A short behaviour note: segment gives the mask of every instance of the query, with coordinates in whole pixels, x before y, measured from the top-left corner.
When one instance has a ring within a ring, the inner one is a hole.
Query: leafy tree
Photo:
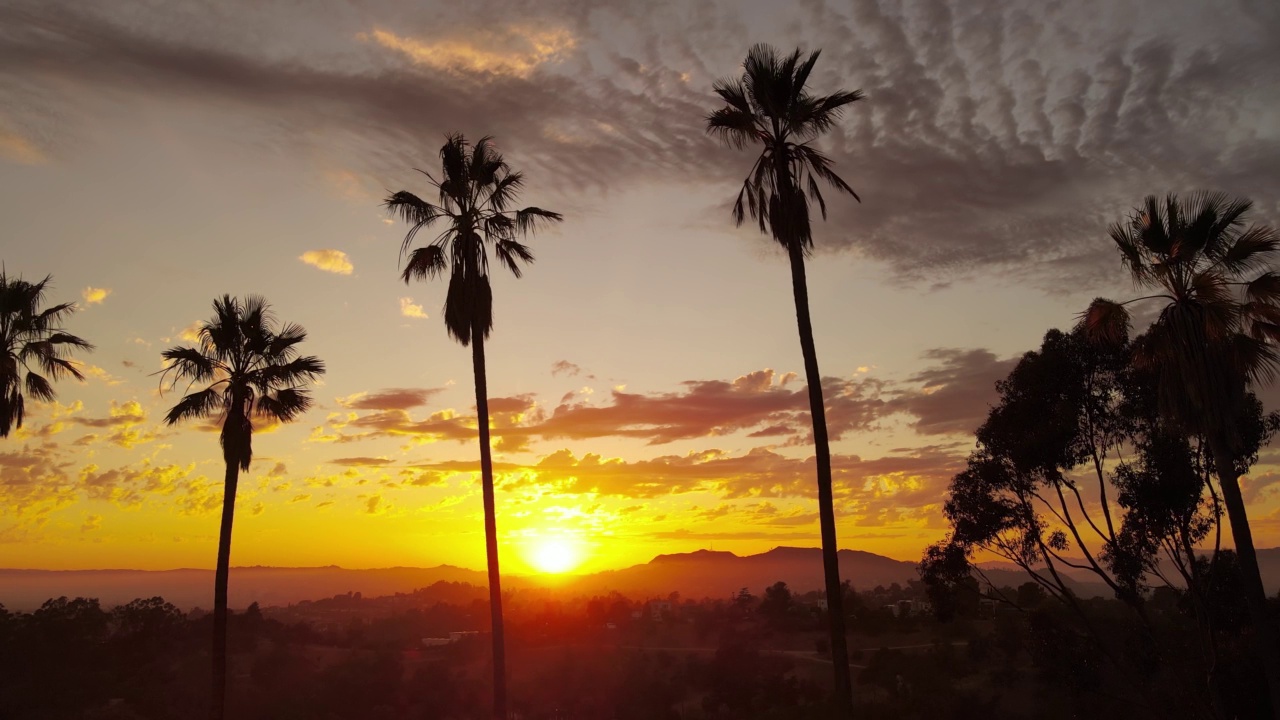
[[[784,620],[793,608],[793,602],[792,593],[785,582],[779,581],[766,589],[759,608],[760,613],[776,624]]]
[[[498,261],[518,278],[522,275],[521,264],[533,263],[533,251],[519,240],[545,224],[562,220],[561,214],[535,207],[511,208],[524,184],[523,174],[511,170],[488,136],[471,146],[461,134],[450,134],[440,151],[442,170],[439,178],[422,171],[439,195],[435,204],[407,191],[396,192],[386,200],[386,206],[410,225],[401,247],[402,258],[408,257],[401,275],[406,284],[415,279],[434,279],[446,274],[449,280],[443,314],[448,334],[464,346],[471,345],[478,421],[493,645],[494,717],[505,720],[507,712],[504,636],[484,346],[493,325],[492,299],[487,248],[491,244]],[[441,222],[446,226],[429,244],[410,250],[419,231]]]
[[[51,280],[51,275],[36,283],[8,277],[4,270],[0,270],[0,437],[8,437],[12,429],[22,427],[25,411],[24,393],[38,400],[51,401],[57,396],[51,383],[68,376],[83,380],[83,376],[69,357],[70,352],[75,349],[90,351],[94,348],[89,342],[62,330],[62,322],[76,310],[75,303],[64,303],[42,309],[45,292]]]
[[[1141,627],[1152,632],[1145,606],[1149,580],[1170,583],[1159,564],[1167,556],[1195,597],[1208,593],[1206,574],[1199,570],[1194,549],[1217,527],[1217,510],[1200,439],[1175,434],[1156,409],[1154,376],[1128,363],[1128,343],[1106,346],[1090,342],[1080,328],[1071,334],[1050,330],[1039,350],[1026,354],[998,389],[1001,398],[977,433],[979,447],[968,459],[967,468],[953,479],[944,511],[953,528],[949,538],[927,550],[921,570],[940,613],[954,611],[948,599],[983,572],[970,562],[976,552],[991,553],[1021,567],[1034,581],[1011,593],[986,582],[988,596],[1026,610],[1040,606],[1047,595],[1070,610],[1091,639],[1088,646],[1115,650],[1114,664],[1127,649],[1103,632],[1078,597],[1066,570],[1090,572],[1132,610]],[[1261,416],[1261,406],[1253,399],[1243,407],[1237,426],[1248,429],[1242,445],[1254,455],[1280,419]],[[1205,673],[1212,671],[1215,646],[1206,604],[1196,616],[1204,632]]]
[[[239,472],[249,470],[252,457],[253,417],[281,423],[296,419],[313,404],[305,385],[325,373],[324,364],[314,356],[299,356],[298,347],[307,337],[304,328],[291,322],[278,327],[266,299],[250,295],[242,301],[226,294],[213,302],[214,316],[199,327],[197,347],[177,346],[161,353],[167,364],[161,380],[171,390],[185,381],[188,391],[194,385],[205,385],[202,389],[187,393],[168,412],[164,421],[170,426],[189,419],[219,418],[222,426],[220,438],[226,470],[215,580],[210,717],[214,720],[223,719],[226,687],[227,592],[232,529]]]
[[[116,635],[129,641],[133,644],[154,652],[154,646],[171,640],[184,624],[185,617],[177,607],[167,602],[161,596],[147,599],[140,598],[115,608],[111,613]]]
[[[839,91],[826,96],[812,95],[805,86],[820,54],[817,50],[802,61],[799,49],[784,57],[769,45],[759,44],[749,49],[740,78],[719,80],[713,88],[726,105],[707,116],[707,131],[737,150],[760,144],[761,150],[734,204],[733,215],[739,226],[748,214],[787,252],[813,423],[820,521],[833,662],[837,708],[842,718],[852,715],[852,695],[839,574],[830,454],[821,381],[809,311],[805,261],[813,246],[809,202],[816,201],[825,220],[826,206],[818,180],[858,198],[850,186],[832,170],[832,161],[811,143],[834,125],[846,106],[863,98],[861,91]]]
[[[1241,425],[1252,384],[1271,381],[1280,365],[1280,355],[1274,343],[1280,339],[1280,274],[1270,268],[1280,244],[1273,227],[1245,224],[1252,202],[1220,193],[1200,192],[1182,200],[1172,193],[1163,200],[1149,195],[1127,220],[1113,225],[1109,233],[1136,285],[1151,289],[1154,294],[1121,303],[1097,298],[1086,312],[1086,326],[1095,339],[1112,341],[1126,333],[1130,320],[1127,304],[1150,299],[1162,304],[1156,320],[1132,350],[1135,362],[1156,375],[1160,412],[1187,435],[1204,437],[1221,487],[1253,622],[1259,633],[1259,649],[1267,675],[1273,712],[1280,718],[1280,637],[1269,613],[1239,478],[1250,460],[1249,444]]]

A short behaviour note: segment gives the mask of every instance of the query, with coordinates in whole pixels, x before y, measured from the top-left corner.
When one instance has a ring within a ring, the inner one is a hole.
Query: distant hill
[[[779,547],[762,554],[740,556],[727,552],[700,551],[657,556],[650,562],[622,569],[570,577],[511,576],[504,579],[504,589],[515,591],[526,588],[551,587],[575,594],[603,594],[614,590],[630,596],[665,596],[674,590],[689,598],[728,597],[744,587],[757,595],[776,581],[785,581],[796,593],[823,589],[821,551],[817,548]],[[265,606],[279,606],[357,591],[369,597],[409,592],[441,582],[467,583],[478,586],[487,585],[485,572],[445,565],[429,568],[393,568],[354,570],[333,566],[309,568],[233,567],[228,599],[232,608],[242,608],[255,601]],[[64,571],[0,569],[0,603],[13,610],[32,610],[50,597],[69,596],[97,597],[106,608],[140,597],[160,596],[184,609],[212,607],[212,570],[184,569],[161,571],[121,570],[86,570]],[[841,575],[862,591],[918,579],[916,564],[861,551],[841,550],[839,556]],[[1264,582],[1270,595],[1280,590],[1280,548],[1258,550]],[[995,584],[1017,586],[1028,579],[1022,572],[1011,566],[984,563],[984,571]],[[1106,588],[1085,572],[1072,575],[1079,593],[1086,596],[1108,595]]]
[[[686,597],[729,597],[744,587],[759,595],[765,587],[782,580],[799,592],[822,589],[824,585],[821,552],[818,548],[779,547],[764,553],[742,557],[729,552],[701,550],[695,552],[656,556],[650,563],[580,577],[566,585],[582,593],[617,591],[625,594],[666,594],[676,590]],[[915,563],[896,560],[864,551],[842,550],[838,553],[842,578],[850,579],[857,589],[870,589],[877,585],[906,584],[909,579],[919,579]]]
[[[213,570],[203,569],[181,569],[162,571],[125,570],[78,570],[64,571],[0,569],[0,602],[10,609],[29,610],[39,606],[46,598],[64,596],[97,597],[104,607],[111,607],[139,597],[161,596],[184,610],[196,607],[212,609]],[[351,592],[359,592],[371,597],[411,591],[440,582],[459,582],[482,586],[487,584],[485,573],[446,565],[432,568],[394,568],[355,570],[333,566],[308,568],[232,567],[228,595],[231,608],[243,608],[256,601],[265,606],[281,606],[305,600],[313,600]]]

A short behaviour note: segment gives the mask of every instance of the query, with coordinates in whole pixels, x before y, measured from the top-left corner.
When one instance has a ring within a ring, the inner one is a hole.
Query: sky
[[[752,43],[823,50],[810,83],[815,93],[858,88],[866,93],[820,143],[863,202],[831,195],[808,270],[813,323],[828,406],[841,546],[912,560],[947,531],[940,507],[1005,374],[1051,328],[1068,328],[1094,296],[1133,296],[1105,229],[1148,195],[1210,188],[1253,198],[1257,222],[1280,221],[1280,6],[1270,0],[1075,2],[811,0],[775,2],[416,2],[319,0],[304,3],[0,0],[0,257],[9,276],[53,277],[52,300],[80,303],[66,328],[96,344],[83,383],[61,382],[57,403],[35,406],[21,431],[0,442],[0,568],[211,568],[215,559],[223,464],[211,424],[162,425],[176,394],[159,392],[160,351],[189,342],[219,294],[265,294],[279,317],[309,330],[304,349],[328,364],[313,410],[287,427],[258,426],[253,466],[239,484],[233,565],[484,566],[471,355],[445,335],[442,283],[400,283],[398,247],[406,229],[380,206],[397,189],[424,193],[446,132],[491,136],[528,182],[521,202],[562,212],[565,222],[530,239],[538,260],[521,279],[495,275],[495,328],[486,346],[504,570],[533,573],[546,543],[569,547],[581,572],[644,563],[657,554],[712,548],[743,554],[818,543],[810,423],[786,257],[751,225],[736,229],[728,209],[754,156],[720,146],[703,131],[716,79],[735,75]],[[1280,454],[1267,450],[1245,486],[1258,545],[1280,546]]]

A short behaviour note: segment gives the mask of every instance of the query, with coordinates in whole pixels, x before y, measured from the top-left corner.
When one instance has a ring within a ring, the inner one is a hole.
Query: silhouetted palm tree
[[[799,49],[784,57],[769,45],[753,45],[744,61],[742,78],[717,81],[713,87],[726,105],[707,116],[707,131],[729,146],[740,149],[757,145],[762,148],[732,209],[735,220],[740,225],[748,213],[786,250],[790,262],[794,297],[809,394],[814,433],[821,532],[838,712],[844,717],[852,715],[852,693],[847,654],[832,491],[832,478],[822,389],[809,312],[805,260],[813,246],[809,208],[810,199],[816,201],[825,220],[826,208],[818,180],[859,199],[851,187],[832,170],[832,161],[810,143],[839,119],[844,107],[863,98],[861,91],[840,91],[823,97],[810,94],[805,85],[820,53],[815,51],[803,60]]]
[[[232,529],[239,472],[248,470],[252,457],[253,417],[285,423],[295,419],[308,409],[313,402],[305,385],[326,372],[322,362],[314,356],[299,356],[298,346],[307,336],[302,326],[289,323],[278,328],[265,298],[250,295],[242,301],[226,294],[213,302],[214,317],[200,326],[197,347],[180,346],[167,349],[161,354],[168,363],[161,380],[171,389],[182,383],[205,386],[197,391],[188,393],[166,413],[165,422],[170,426],[186,419],[217,418],[221,423],[221,445],[226,468],[215,582],[210,718],[222,720],[225,705],[227,594]]]
[[[74,303],[65,303],[41,309],[45,291],[51,279],[49,275],[38,283],[9,278],[4,270],[0,270],[0,365],[0,437],[7,437],[13,428],[22,428],[25,409],[24,388],[27,395],[43,401],[52,401],[56,396],[51,383],[69,375],[83,381],[83,376],[68,357],[72,349],[93,350],[91,343],[61,330],[61,322],[76,310]]]
[[[1125,305],[1143,300],[1156,300],[1164,304],[1154,324],[1134,343],[1135,362],[1157,372],[1160,412],[1186,432],[1206,436],[1223,495],[1243,577],[1252,620],[1258,633],[1274,711],[1280,718],[1280,651],[1274,623],[1270,618],[1245,505],[1239,485],[1240,467],[1249,464],[1241,455],[1238,426],[1250,384],[1272,380],[1280,364],[1275,342],[1280,340],[1280,275],[1269,268],[1280,243],[1272,227],[1245,224],[1251,201],[1203,191],[1185,199],[1148,197],[1126,222],[1116,223],[1109,231],[1137,287],[1153,289],[1155,294],[1121,303],[1096,299],[1085,314],[1085,327],[1094,338],[1111,340],[1128,331],[1129,315]]]
[[[533,251],[519,241],[542,224],[562,220],[562,215],[535,207],[511,209],[523,185],[523,174],[512,171],[487,136],[471,146],[461,134],[450,134],[441,150],[442,170],[439,179],[421,170],[438,194],[438,203],[431,203],[407,191],[396,192],[386,200],[386,206],[410,225],[401,247],[402,259],[408,256],[401,278],[406,281],[449,275],[444,314],[447,333],[464,346],[471,345],[479,435],[487,558],[492,624],[494,693],[494,717],[505,720],[507,708],[504,639],[484,349],[484,342],[492,328],[492,300],[486,244],[492,244],[497,259],[517,277],[522,276],[520,264],[533,262]],[[417,233],[439,221],[446,227],[429,244],[410,250]]]

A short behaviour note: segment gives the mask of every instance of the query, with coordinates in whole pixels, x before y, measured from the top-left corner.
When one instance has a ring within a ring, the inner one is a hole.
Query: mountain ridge
[[[814,547],[778,546],[762,553],[740,556],[728,551],[701,550],[657,555],[646,563],[580,575],[504,575],[505,588],[512,592],[548,588],[577,595],[619,593],[641,597],[663,597],[674,591],[692,598],[730,596],[744,587],[757,595],[774,582],[784,581],[796,592],[819,590],[824,587],[821,549]],[[487,583],[486,572],[445,564],[432,567],[391,566],[386,568],[348,569],[333,565],[307,567],[233,566],[229,599],[233,608],[242,608],[255,601],[265,606],[289,604],[357,591],[369,597],[409,592],[441,582],[464,583],[484,587]],[[161,596],[183,609],[212,606],[212,569],[193,568],[158,570],[59,570],[0,568],[0,603],[12,610],[32,610],[48,599],[63,596],[97,597],[107,608],[141,597]],[[917,563],[844,548],[838,552],[841,576],[860,590],[918,580]],[[1280,586],[1280,547],[1257,551],[1269,595]],[[1017,586],[1029,578],[1020,571],[983,563],[987,576],[998,585]],[[1082,595],[1110,595],[1086,573],[1075,573],[1070,580]]]

